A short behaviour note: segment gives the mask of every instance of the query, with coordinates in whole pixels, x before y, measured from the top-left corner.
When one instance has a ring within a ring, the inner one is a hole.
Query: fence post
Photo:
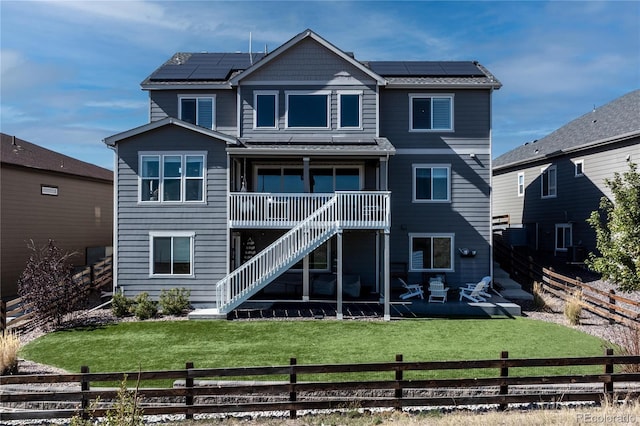
[[[515,268],[515,253],[514,246],[510,244],[509,249],[510,247],[509,256],[509,273],[512,278],[515,278],[516,273]]]
[[[500,369],[500,378],[507,378],[509,375],[508,369],[503,362],[502,366],[503,365]],[[499,390],[499,395],[508,395],[508,384],[501,384]],[[508,403],[500,403],[499,406],[499,411],[505,411],[508,407]],[[500,356],[502,360],[508,359],[508,351],[502,351]]]
[[[185,399],[185,419],[189,420],[193,418],[193,413],[190,408],[193,406],[194,400],[193,394],[194,380],[189,374],[189,370],[194,368],[194,362],[186,362],[185,381],[185,388],[186,392]]]
[[[532,290],[535,282],[534,269],[533,262],[533,258],[532,256],[528,256],[528,270],[529,280],[530,290]]]
[[[3,332],[2,333],[6,330],[7,322],[7,313],[6,302],[1,300],[0,301],[0,332]]]
[[[399,382],[403,380],[403,370],[397,367],[395,372],[396,388],[394,394],[396,401],[395,410],[402,410],[402,406],[403,390]],[[395,358],[396,362],[403,362],[403,354],[396,354]]]
[[[608,399],[610,404],[613,401],[614,393],[613,377],[611,376],[614,371],[614,365],[612,360],[606,360],[604,367],[604,372],[606,376],[604,384],[604,397]],[[605,355],[609,357],[613,355],[613,348],[605,348]]]
[[[81,378],[81,416],[83,420],[89,420],[89,415],[88,411],[89,405],[89,400],[86,393],[90,390],[90,381],[86,378],[85,374],[89,374],[90,370],[88,366],[81,366],[81,372],[83,375]]]
[[[609,308],[609,312],[612,316],[612,317],[609,318],[609,324],[615,324],[615,320],[613,316],[617,314],[616,313],[616,308],[610,306]],[[616,305],[616,299],[612,296],[615,296],[615,290],[611,289],[609,292],[609,303],[612,305]]]
[[[297,374],[293,373],[294,369],[292,367],[289,380],[290,382],[290,387],[289,402],[296,402],[297,398],[294,385],[297,383]],[[289,413],[291,419],[297,419],[297,411],[293,408]],[[290,358],[290,366],[294,367],[297,363],[297,358]]]

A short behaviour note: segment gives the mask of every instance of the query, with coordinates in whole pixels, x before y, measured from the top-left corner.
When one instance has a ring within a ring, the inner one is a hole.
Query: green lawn
[[[501,351],[508,350],[510,358],[531,357],[583,356],[603,354],[603,340],[560,325],[521,318],[511,319],[454,320],[440,319],[406,320],[389,322],[371,321],[209,321],[131,322],[91,329],[75,329],[48,334],[26,345],[20,352],[24,358],[78,372],[81,365],[89,365],[92,372],[151,370],[184,368],[185,361],[193,361],[196,368],[238,366],[286,365],[291,357],[296,357],[299,364],[374,362],[394,361],[396,353],[403,354],[405,361],[484,359],[498,359]],[[569,374],[601,371],[602,366],[546,369],[544,374]],[[431,372],[430,377],[457,377],[462,373],[454,371]],[[496,376],[497,371],[473,371],[473,377]],[[512,374],[543,374],[541,370],[523,370]]]

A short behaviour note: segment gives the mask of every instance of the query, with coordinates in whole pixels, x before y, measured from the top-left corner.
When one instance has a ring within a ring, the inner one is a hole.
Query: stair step
[[[522,301],[524,300],[529,301],[533,301],[533,295],[523,290],[519,289],[506,289],[499,292],[505,299]]]
[[[218,309],[211,308],[209,309],[197,309],[188,313],[187,318],[190,320],[202,320],[223,319],[227,320],[227,315],[220,313]]]

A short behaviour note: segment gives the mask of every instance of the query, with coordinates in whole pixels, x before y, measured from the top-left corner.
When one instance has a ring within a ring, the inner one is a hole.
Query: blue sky
[[[49,1],[45,2],[0,0],[1,47],[0,110],[0,131],[104,167],[113,168],[113,154],[102,142],[103,138],[149,122],[147,97],[138,84],[175,52],[248,51],[251,32],[253,51],[272,50],[308,27],[344,51],[353,51],[359,60],[478,60],[497,76],[504,86],[493,97],[493,157],[497,156],[525,142],[541,138],[571,120],[640,86],[640,2],[480,1],[473,2],[293,1],[278,2],[166,1]]]

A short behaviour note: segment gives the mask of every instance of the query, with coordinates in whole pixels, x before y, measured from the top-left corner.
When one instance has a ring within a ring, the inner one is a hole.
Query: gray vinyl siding
[[[418,147],[443,148],[469,147],[468,142],[463,139],[477,139],[481,142],[475,147],[489,149],[487,141],[490,136],[491,104],[490,100],[491,92],[487,90],[434,90],[402,89],[382,89],[380,95],[380,135],[389,138],[396,148]],[[436,94],[453,94],[453,131],[410,132],[409,108],[410,102],[409,94],[415,93]],[[401,134],[402,138],[394,137]]]
[[[627,142],[585,150],[509,169],[494,171],[493,215],[509,214],[512,226],[538,223],[538,242],[540,250],[547,253],[553,253],[555,246],[555,224],[572,223],[573,244],[582,243],[589,252],[595,250],[595,234],[586,221],[591,212],[598,209],[601,196],[611,197],[611,192],[604,184],[605,179],[612,178],[614,172],[625,172],[628,168],[626,158],[638,158],[640,154],[640,140],[636,139]],[[555,164],[557,173],[557,196],[553,198],[541,198],[541,187],[540,178],[541,168]],[[525,175],[525,196],[517,197],[516,186],[517,174],[524,171]],[[575,177],[575,160],[584,160],[584,176]]]
[[[312,82],[333,80],[341,77],[347,82],[366,82],[374,79],[356,67],[347,63],[340,57],[313,40],[307,39],[292,47],[286,52],[280,55],[277,60],[263,66],[243,80],[243,84],[259,81],[279,82],[306,81]],[[344,75],[345,71],[349,75]]]
[[[226,274],[227,254],[227,180],[225,143],[175,126],[166,126],[120,142],[118,146],[118,188],[117,209],[118,269],[117,274],[118,284],[128,296],[147,291],[153,298],[157,298],[161,290],[179,287],[191,289],[191,302],[213,302],[215,295],[215,283]],[[164,204],[146,205],[138,203],[138,172],[140,151],[153,152],[173,151],[178,154],[188,151],[203,151],[207,153],[206,192],[206,203],[189,205],[168,205]],[[194,278],[182,278],[178,276],[167,278],[149,278],[149,233],[153,231],[186,231],[195,233],[194,242]]]
[[[380,135],[388,138],[397,150],[397,154],[389,159],[389,182],[392,198],[391,261],[410,263],[410,234],[430,234],[437,233],[454,234],[453,272],[446,272],[449,287],[455,288],[468,282],[477,282],[481,277],[490,273],[491,255],[490,162],[491,91],[487,90],[438,90],[396,89],[384,88],[380,94]],[[415,93],[436,94],[452,94],[454,98],[453,105],[453,131],[409,132],[409,94]],[[412,203],[413,164],[442,164],[451,166],[451,203]],[[458,255],[458,248],[468,248],[477,251],[476,257],[463,258]],[[474,152],[475,158],[469,156]]]
[[[313,133],[317,135],[322,134],[343,134],[359,136],[376,136],[376,87],[356,85],[350,86],[288,86],[284,87],[272,86],[252,86],[244,85],[240,88],[242,107],[242,136],[258,139],[262,137],[272,137],[276,135],[306,134]],[[285,118],[286,114],[286,92],[295,91],[321,91],[331,91],[330,108],[330,129],[304,129],[286,128]],[[278,129],[254,129],[254,91],[278,91]],[[362,91],[362,129],[338,128],[338,96],[341,91]]]
[[[178,118],[179,109],[178,102],[178,95],[211,96],[215,96],[215,130],[224,133],[236,136],[237,130],[236,99],[236,90],[226,89],[224,90],[171,90],[163,91],[153,90],[149,92],[150,100],[150,114],[151,122],[160,120],[167,117],[173,117]]]
[[[477,155],[476,159],[455,155],[396,155],[390,159],[390,188],[392,192],[392,201],[391,262],[410,262],[409,234],[420,233],[448,233],[455,234],[454,247],[454,272],[447,272],[447,280],[453,288],[468,282],[478,281],[482,276],[489,274],[491,254],[490,241],[491,234],[490,221],[489,154]],[[451,203],[413,203],[412,197],[413,164],[442,164],[451,166]],[[460,258],[457,248],[467,248],[478,251],[474,258]]]

